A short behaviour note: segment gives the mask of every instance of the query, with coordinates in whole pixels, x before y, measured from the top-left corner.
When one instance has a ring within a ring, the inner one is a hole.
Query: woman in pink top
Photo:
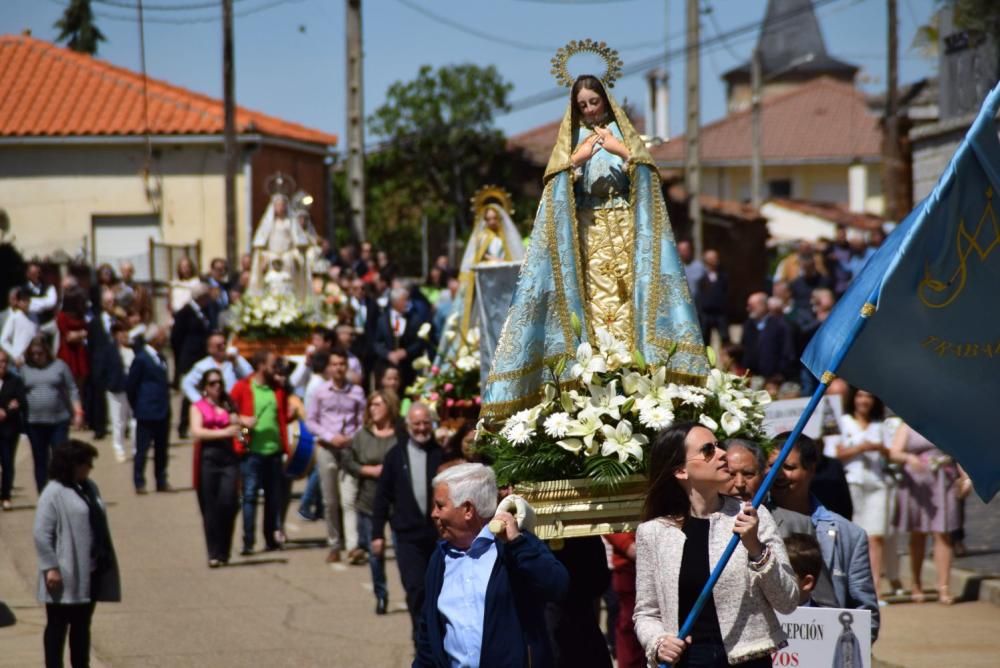
[[[235,520],[239,506],[238,497],[239,461],[234,442],[241,436],[242,426],[234,404],[225,392],[221,371],[211,368],[201,377],[198,387],[203,397],[190,408],[190,431],[195,443],[194,454],[194,485],[203,519],[210,568],[216,568],[229,562]]]

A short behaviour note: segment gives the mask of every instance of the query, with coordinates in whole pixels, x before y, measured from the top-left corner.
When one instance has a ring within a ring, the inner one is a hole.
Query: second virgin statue
[[[699,384],[709,370],[702,336],[667,214],[657,169],[646,145],[609,91],[622,64],[614,50],[589,40],[564,46],[553,60],[556,79],[571,88],[570,99],[544,177],[545,184],[526,255],[483,394],[483,416],[495,420],[536,404],[550,368],[564,355],[574,355],[581,340],[597,344],[596,336],[610,334],[653,364],[667,364],[671,380]],[[608,67],[602,77],[587,75],[571,78],[566,60],[584,50],[603,57]],[[582,326],[579,340],[573,328],[574,315]]]

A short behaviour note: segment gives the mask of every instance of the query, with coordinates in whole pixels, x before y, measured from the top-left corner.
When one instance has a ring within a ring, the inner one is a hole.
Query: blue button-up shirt
[[[487,588],[497,557],[495,538],[486,524],[467,551],[460,551],[444,541],[439,544],[444,554],[445,565],[444,578],[437,605],[438,611],[445,621],[444,650],[450,658],[452,668],[478,668],[480,660]]]
[[[237,380],[252,375],[253,371],[252,367],[242,356],[236,356],[235,364],[227,357],[220,365],[212,356],[207,356],[196,363],[182,380],[181,387],[184,394],[190,402],[195,403],[202,398],[197,386],[204,374],[211,369],[220,370],[226,391],[230,393]]]

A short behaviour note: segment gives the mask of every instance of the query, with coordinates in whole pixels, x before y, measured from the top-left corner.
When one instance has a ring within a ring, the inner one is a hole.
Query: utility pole
[[[761,119],[762,69],[761,57],[759,48],[755,48],[751,57],[751,74],[752,136],[751,179],[751,199],[753,208],[759,210],[762,203],[762,142]]]
[[[347,184],[353,234],[359,243],[366,239],[365,217],[365,176],[364,135],[363,79],[362,23],[361,0],[346,0],[347,96],[347,144],[348,148],[347,165]]]
[[[887,0],[887,83],[884,122],[883,159],[882,173],[885,204],[885,216],[898,223],[907,211],[901,211],[901,189],[900,179],[903,173],[901,161],[897,94],[898,82],[898,69],[897,0]]]
[[[226,257],[231,268],[238,266],[239,254],[237,239],[236,190],[235,181],[238,162],[238,150],[236,138],[235,115],[235,92],[233,21],[233,0],[223,0],[223,43],[224,119],[225,186],[225,213]],[[246,183],[246,188],[252,188],[252,184]]]
[[[685,170],[689,200],[689,216],[692,222],[692,241],[696,257],[700,257],[703,249],[703,240],[702,217],[700,203],[700,113],[699,12],[699,0],[687,0],[686,9],[686,151]]]

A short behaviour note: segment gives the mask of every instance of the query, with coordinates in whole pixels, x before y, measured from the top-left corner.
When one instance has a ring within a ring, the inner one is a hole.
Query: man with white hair
[[[126,392],[133,414],[137,420],[136,437],[136,452],[134,460],[134,486],[137,494],[146,494],[145,466],[147,454],[151,444],[154,450],[154,469],[157,492],[171,491],[167,481],[168,447],[170,412],[170,401],[167,362],[161,351],[167,339],[166,330],[154,324],[146,328],[145,345],[136,345],[135,356],[129,369],[126,384]]]
[[[404,287],[395,287],[390,291],[389,306],[380,316],[375,335],[374,350],[379,372],[389,366],[397,367],[400,371],[403,388],[410,386],[416,377],[411,363],[424,352],[428,342],[418,336],[418,332],[423,324],[429,321],[419,309],[414,308],[410,302],[410,292]]]
[[[434,439],[432,417],[427,405],[417,402],[410,407],[406,419],[408,432],[387,452],[378,481],[372,516],[372,532],[371,551],[376,558],[384,554],[385,523],[389,523],[393,531],[397,565],[406,595],[406,603],[411,616],[413,635],[415,640],[418,618],[424,602],[424,578],[430,558],[435,549],[437,534],[431,515],[432,481],[443,460],[443,452]],[[385,614],[388,599],[378,599],[376,609],[376,614]]]
[[[435,477],[432,515],[441,540],[431,559],[426,576],[426,598],[420,618],[415,666],[485,666],[514,665],[548,666],[555,663],[549,645],[544,612],[546,603],[564,598],[569,586],[569,572],[539,539],[519,527],[516,519],[509,512],[497,511],[497,485],[493,471],[484,465],[471,463],[451,467]],[[491,519],[496,519],[497,533],[491,532]]]

